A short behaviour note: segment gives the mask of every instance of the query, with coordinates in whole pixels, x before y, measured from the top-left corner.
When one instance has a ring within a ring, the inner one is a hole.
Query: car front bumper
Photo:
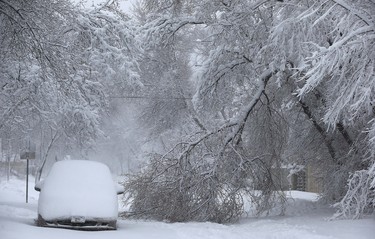
[[[105,220],[99,219],[91,220],[93,219],[87,220],[83,220],[79,217],[75,217],[67,219],[48,220],[44,220],[42,216],[38,214],[38,218],[36,221],[37,226],[45,227],[64,228],[68,229],[85,230],[92,230],[90,231],[99,230],[116,230],[117,228],[117,220]]]

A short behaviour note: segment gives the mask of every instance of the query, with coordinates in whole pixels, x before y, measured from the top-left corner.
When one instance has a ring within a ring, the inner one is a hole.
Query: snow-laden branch
[[[235,125],[235,127],[233,131],[230,135],[228,135],[225,141],[225,145],[229,144],[231,142],[237,137],[241,137],[242,132],[247,121],[251,113],[256,105],[259,101],[262,95],[266,88],[267,84],[269,80],[276,72],[277,71],[266,70],[260,77],[257,90],[254,95],[252,100],[246,105],[243,107],[239,114],[239,116],[234,119],[231,119],[229,124],[231,124]]]
[[[179,30],[186,26],[191,25],[204,25],[205,22],[194,17],[177,17],[173,18],[167,17],[159,18],[143,26],[140,31],[145,34],[144,38],[147,39],[146,44],[150,45],[158,43],[156,42],[161,42],[166,45],[171,42]]]
[[[195,140],[196,141],[190,142],[180,143],[180,145],[184,145],[185,149],[180,154],[179,158],[180,160],[190,154],[190,153],[195,147],[209,138],[226,130],[232,128],[232,132],[231,132],[226,136],[225,140],[221,154],[223,153],[228,144],[233,143],[236,138],[240,138],[243,131],[245,125],[250,115],[259,101],[262,95],[266,88],[267,84],[269,80],[277,71],[266,70],[260,77],[258,81],[258,86],[253,96],[251,101],[242,108],[239,113],[238,116],[230,120],[221,126],[217,129],[206,133],[202,136]]]
[[[25,101],[29,100],[29,98],[28,97],[24,97],[20,99],[19,99],[17,103],[8,108],[4,111],[0,121],[0,129],[2,129],[6,124],[9,119],[12,118],[13,114]]]
[[[223,78],[225,76],[231,72],[236,68],[244,64],[248,63],[248,62],[245,58],[243,59],[236,59],[226,64],[221,64],[216,71],[211,73],[212,72],[206,73],[212,75],[212,79],[208,82],[206,83],[210,83],[206,86],[202,86],[200,90],[200,94],[203,95],[207,93],[211,89],[215,87]]]
[[[334,2],[344,8],[348,11],[352,13],[364,22],[364,23],[372,28],[372,30],[375,30],[374,19],[372,19],[363,14],[355,8],[349,4],[344,0],[331,0]]]
[[[353,38],[358,37],[358,35],[369,33],[370,32],[375,30],[370,26],[366,26],[357,29],[346,36],[340,40],[334,43],[325,50],[327,51],[331,51],[341,47],[345,44],[350,40]]]
[[[362,171],[357,171],[352,175],[348,181],[348,190],[346,194],[342,200],[333,206],[339,209],[333,217],[334,218],[357,219],[361,217],[366,211],[366,210],[370,208],[373,203],[373,199],[375,196],[375,192],[371,185],[375,179],[375,175],[368,170],[360,170]]]

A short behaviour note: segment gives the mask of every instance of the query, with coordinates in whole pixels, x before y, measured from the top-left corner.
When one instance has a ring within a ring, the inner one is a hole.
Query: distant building
[[[284,190],[293,190],[304,191],[308,192],[321,193],[323,189],[322,185],[316,170],[313,166],[309,165],[310,166],[300,167],[303,168],[295,173],[291,173],[291,169],[287,167],[281,167],[280,169],[276,169],[272,170],[272,174],[274,183],[278,184],[277,186]]]
[[[313,166],[309,165],[304,168],[304,170],[298,172],[298,173],[290,175],[291,190],[305,191],[309,192],[320,193],[323,191],[323,188],[320,180],[316,170]]]

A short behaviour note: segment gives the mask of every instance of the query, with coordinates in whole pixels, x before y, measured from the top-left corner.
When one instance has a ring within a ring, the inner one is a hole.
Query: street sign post
[[[31,159],[35,159],[35,152],[22,152],[20,155],[20,159],[25,159],[27,161],[26,172],[26,203],[28,203],[28,183],[29,179],[28,181],[29,175],[29,160]]]

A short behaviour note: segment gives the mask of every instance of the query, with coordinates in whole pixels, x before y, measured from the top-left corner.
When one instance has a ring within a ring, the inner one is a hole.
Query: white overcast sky
[[[120,8],[125,12],[129,14],[131,14],[132,5],[138,0],[120,0]],[[94,4],[96,4],[101,3],[107,1],[105,0],[84,0],[85,4],[85,5],[90,6]],[[73,2],[78,2],[81,0],[73,0]]]
[[[122,10],[125,10],[123,11],[130,14],[131,12],[132,4],[133,4],[137,1],[135,0],[120,0],[120,6]]]

